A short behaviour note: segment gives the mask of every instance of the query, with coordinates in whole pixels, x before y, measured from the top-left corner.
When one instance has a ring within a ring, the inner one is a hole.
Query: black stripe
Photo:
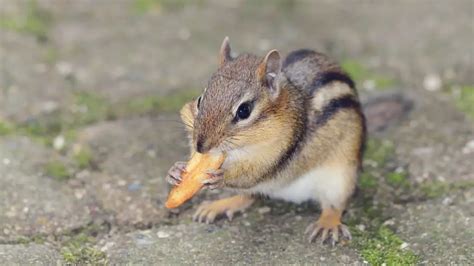
[[[278,161],[274,168],[273,167],[266,176],[267,178],[272,176],[276,173],[283,169],[288,163],[292,157],[300,151],[305,142],[306,136],[310,131],[308,124],[307,117],[303,116],[301,121],[302,125],[295,126],[300,130],[296,132],[291,144],[287,150]],[[360,110],[360,103],[352,97],[354,95],[347,95],[340,98],[331,100],[328,105],[325,106],[321,113],[317,118],[315,122],[316,128],[324,126],[339,110],[352,108]],[[305,111],[302,113],[306,113],[306,109]]]
[[[355,87],[355,85],[352,79],[346,74],[342,72],[339,72],[334,71],[330,72],[323,72],[318,74],[313,81],[309,87],[309,91],[311,94],[318,89],[326,85],[335,81],[339,81],[344,83],[351,87],[353,90]]]
[[[268,172],[264,175],[265,179],[274,177],[275,174],[286,167],[292,157],[300,151],[304,143],[307,136],[308,130],[308,120],[307,115],[308,106],[309,102],[304,101],[300,103],[304,109],[299,112],[300,116],[296,123],[300,124],[294,125],[296,129],[290,144],[288,148],[284,153],[278,160],[274,167],[270,168]],[[292,86],[294,85],[289,81]]]
[[[316,127],[320,127],[325,125],[339,110],[344,109],[351,109],[349,108],[359,109],[360,107],[360,103],[356,100],[355,100],[353,95],[346,95],[339,98],[331,100],[323,109],[321,113],[317,118],[316,122],[315,123]]]
[[[312,50],[306,49],[299,49],[301,50],[297,50],[290,53],[285,59],[282,66],[283,69],[294,63],[299,61],[303,59],[312,54],[315,54],[316,52]]]

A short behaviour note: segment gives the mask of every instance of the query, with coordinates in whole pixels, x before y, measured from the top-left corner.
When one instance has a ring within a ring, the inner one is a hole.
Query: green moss
[[[372,80],[376,89],[381,90],[385,89],[394,85],[394,80],[388,77],[370,72],[367,68],[358,62],[353,60],[345,60],[341,63],[341,67],[353,78],[356,83],[360,84],[367,80]]]
[[[372,175],[367,172],[365,172],[361,174],[359,178],[359,184],[360,188],[365,189],[369,189],[376,188],[378,184],[377,179]]]
[[[383,141],[375,139],[369,139],[367,142],[365,154],[365,158],[369,163],[373,163],[377,164],[373,166],[383,166],[387,161],[393,157],[394,151],[394,145],[389,141]]]
[[[421,193],[422,191],[424,197],[429,198],[436,198],[445,194],[449,189],[449,187],[447,183],[443,182],[426,182],[421,185]]]
[[[28,237],[22,236],[12,241],[9,241],[8,244],[31,244],[29,243],[44,244],[46,241],[46,236],[41,234],[40,235],[36,235]]]
[[[197,90],[183,90],[164,96],[150,96],[135,98],[124,104],[125,106],[125,110],[117,110],[120,112],[124,111],[128,114],[132,114],[139,115],[156,113],[165,112],[175,112],[180,110],[185,103],[191,100],[201,93]]]
[[[464,180],[466,181],[461,181],[449,183],[445,182],[437,181],[427,181],[419,184],[417,188],[420,191],[422,199],[423,198],[431,199],[440,197],[448,193],[453,191],[474,188],[474,181],[470,180]]]
[[[459,94],[456,98],[456,106],[462,111],[472,118],[474,118],[474,86],[464,86],[460,88],[460,90]]]
[[[91,166],[93,159],[92,152],[87,148],[83,148],[74,154],[74,159],[76,164],[79,169],[83,169],[88,168]]]
[[[407,187],[409,186],[409,182],[407,177],[407,173],[405,172],[391,172],[386,174],[386,180],[389,185],[396,187]]]
[[[92,244],[95,240],[93,237],[91,237],[84,233],[79,233],[81,234],[76,235],[66,242],[64,246],[61,250],[61,254],[64,260],[67,264],[74,265],[90,265],[88,264],[97,265],[107,265],[107,258],[105,253],[93,247]]]
[[[202,0],[195,1],[183,0],[134,0],[133,3],[133,8],[136,13],[141,14],[147,13],[154,10],[179,10],[183,8],[188,4],[194,3],[202,4]]]
[[[46,175],[50,176],[59,180],[65,180],[70,179],[71,175],[66,165],[63,163],[59,161],[51,161],[45,165],[45,171]]]
[[[8,135],[13,132],[14,128],[12,124],[0,120],[0,136],[3,136]]]
[[[382,224],[389,218],[384,210],[386,205],[393,197],[393,187],[404,187],[409,185],[406,172],[387,172],[387,163],[394,157],[394,146],[391,142],[374,139],[369,139],[367,144],[364,165],[364,171],[359,179],[359,185],[360,191],[354,199],[352,211],[355,212],[349,217],[348,224],[353,235],[353,239],[351,243],[368,263],[372,265],[398,265],[415,264],[419,261],[419,257],[414,254],[410,249],[401,249],[402,240],[390,229]],[[365,225],[365,230],[359,230],[357,226],[361,224]],[[385,183],[389,184],[390,186],[381,185]]]
[[[371,265],[381,265],[385,263],[387,265],[413,265],[419,262],[419,258],[410,250],[401,248],[403,241],[391,230],[385,226],[381,226],[374,232],[362,232],[355,229],[357,241],[357,244],[364,259]]]
[[[50,46],[48,46],[45,51],[44,51],[42,56],[44,61],[49,65],[53,65],[57,62],[59,58],[58,49]]]
[[[94,123],[98,121],[104,120],[108,117],[110,105],[107,100],[100,96],[89,92],[81,91],[83,92],[76,92],[74,95],[74,103],[77,108],[72,116],[72,123],[70,123],[69,127],[74,127],[86,125]]]
[[[34,35],[38,40],[43,41],[47,41],[48,32],[52,23],[52,17],[50,13],[43,9],[39,7],[36,1],[31,0],[26,3],[25,10],[23,15],[13,16],[4,16],[0,17],[0,27],[5,29]]]

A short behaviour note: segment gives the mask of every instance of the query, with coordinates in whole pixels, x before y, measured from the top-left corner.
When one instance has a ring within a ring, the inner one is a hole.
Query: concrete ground
[[[190,1],[150,0],[110,1],[0,0],[0,264],[229,264],[342,264],[468,264],[473,262],[474,214],[474,6],[472,0],[440,1],[321,1],[279,1],[211,0]],[[229,194],[225,191],[203,192],[178,211],[170,212],[163,207],[169,188],[163,177],[174,161],[186,159],[188,150],[185,135],[177,113],[184,102],[199,94],[216,65],[218,48],[224,36],[229,36],[235,52],[248,51],[262,55],[274,47],[285,53],[293,49],[307,47],[322,51],[339,60],[356,81],[368,115],[370,136],[359,187],[344,217],[354,236],[353,241],[334,247],[307,243],[303,230],[318,216],[319,208],[311,204],[294,205],[278,201],[261,200],[248,212],[230,221],[220,220],[214,225],[193,223],[191,217],[199,202]]]

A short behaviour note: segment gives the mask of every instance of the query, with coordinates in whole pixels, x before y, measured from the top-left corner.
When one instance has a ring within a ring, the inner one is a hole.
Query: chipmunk
[[[271,50],[263,58],[250,54],[241,54],[233,59],[227,36],[221,45],[218,69],[211,77],[202,95],[196,99],[184,105],[180,113],[190,137],[191,150],[202,153],[225,152],[227,156],[220,170],[210,172],[205,184],[208,188],[225,187],[237,191],[238,195],[212,202],[206,202],[199,206],[193,217],[196,221],[210,223],[215,221],[216,217],[226,215],[230,220],[235,213],[244,211],[255,201],[255,195],[263,195],[296,203],[310,200],[319,202],[323,211],[318,219],[306,229],[310,243],[319,238],[322,242],[334,244],[343,239],[350,239],[351,235],[347,227],[341,221],[341,216],[354,189],[361,164],[366,127],[354,82],[336,63],[321,53],[304,49],[291,52],[282,62],[279,51]],[[178,162],[168,171],[167,180],[174,185],[179,184],[186,163]]]

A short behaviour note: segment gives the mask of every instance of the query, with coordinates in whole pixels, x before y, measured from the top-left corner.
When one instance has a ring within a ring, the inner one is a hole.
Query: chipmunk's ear
[[[259,82],[264,86],[268,87],[271,91],[272,95],[276,97],[279,93],[279,89],[275,81],[281,70],[281,61],[279,52],[276,50],[270,50],[265,57],[257,69],[256,75]]]
[[[224,39],[220,49],[219,56],[219,66],[221,66],[232,59],[231,54],[231,48],[229,42],[229,37],[226,36]]]

